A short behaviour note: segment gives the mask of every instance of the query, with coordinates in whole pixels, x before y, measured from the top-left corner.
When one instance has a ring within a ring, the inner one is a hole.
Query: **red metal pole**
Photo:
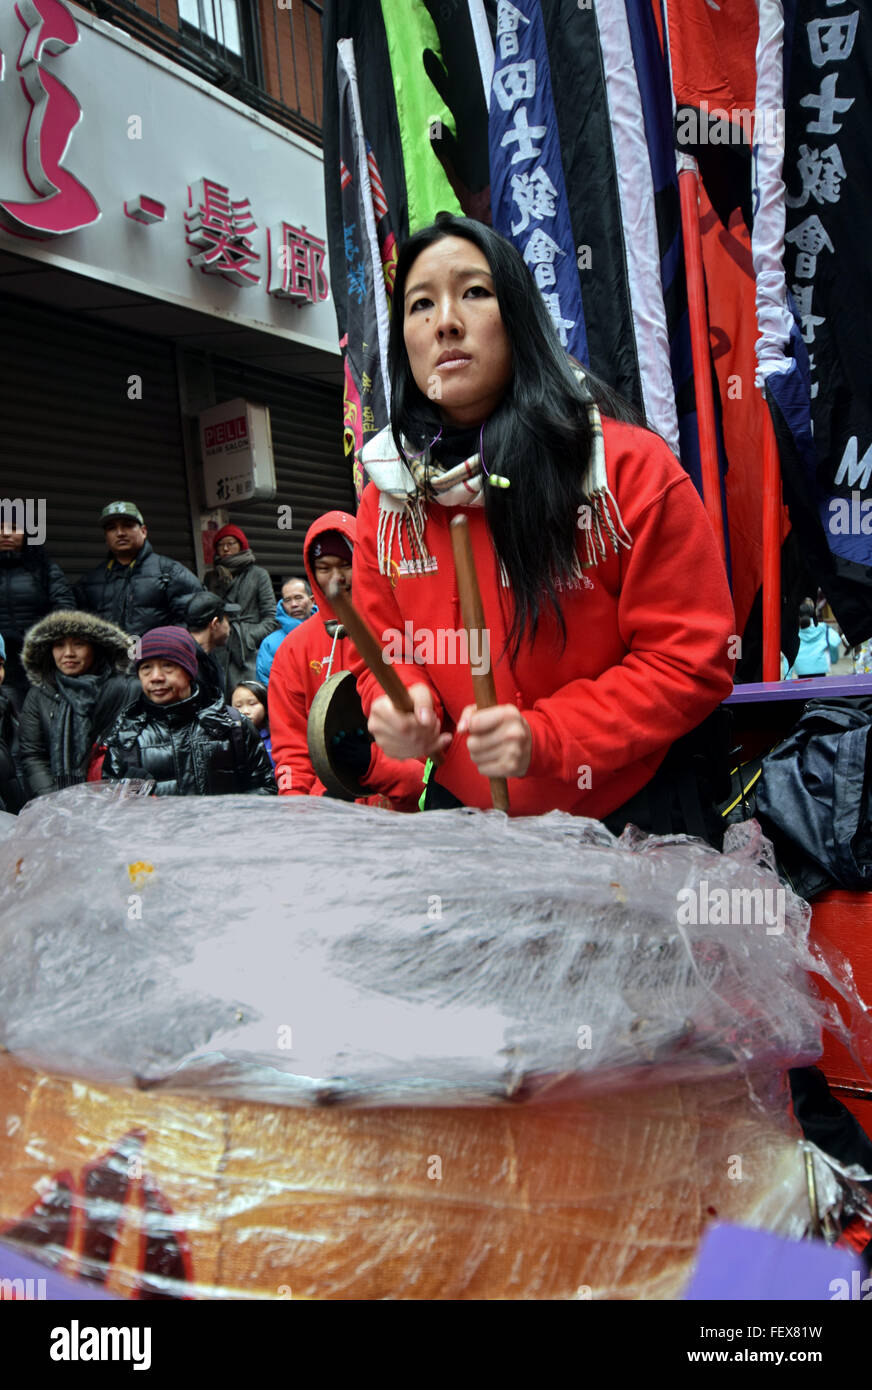
[[[699,223],[697,169],[695,161],[685,156],[678,176],[684,245],[694,379],[697,413],[704,504],[715,532],[723,561],[726,566],[726,552],[712,385],[709,335]]]

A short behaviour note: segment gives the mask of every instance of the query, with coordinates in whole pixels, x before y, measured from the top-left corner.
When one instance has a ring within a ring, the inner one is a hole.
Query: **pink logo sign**
[[[325,254],[325,241],[302,228],[298,228],[285,221],[268,230],[268,255],[270,268],[269,293],[275,296],[288,298],[298,303],[316,303],[329,297],[329,287],[323,265]]]
[[[189,265],[200,268],[204,273],[220,274],[232,282],[244,286],[259,283],[260,276],[247,268],[260,260],[260,254],[254,251],[247,237],[258,228],[250,210],[248,199],[231,201],[227,187],[205,178],[188,188],[190,211],[185,214],[187,244],[201,249],[199,254],[189,258]]]
[[[82,116],[82,108],[69,89],[44,66],[46,55],[60,55],[80,40],[75,20],[63,0],[18,0],[14,10],[25,32],[17,63],[21,85],[31,109],[24,136],[23,161],[25,175],[38,200],[31,202],[0,202],[0,222],[14,234],[41,239],[61,235],[90,225],[100,218],[100,208],[90,192],[62,164],[74,130]]]

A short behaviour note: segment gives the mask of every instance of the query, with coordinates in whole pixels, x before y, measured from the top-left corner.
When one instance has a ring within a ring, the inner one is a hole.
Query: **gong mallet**
[[[489,635],[486,628],[482,601],[475,566],[466,515],[459,514],[449,523],[462,618],[467,632],[468,644],[471,631],[478,630],[482,635],[482,652],[487,642],[488,660],[486,673],[478,674],[471,668],[471,674],[475,704],[479,710],[497,706],[495,686],[489,658]],[[493,808],[507,812],[509,808],[507,781],[504,777],[489,778]]]
[[[407,688],[391,665],[383,660],[383,650],[368,623],[355,608],[344,590],[335,585],[327,591],[327,598],[338,618],[370,672],[375,676],[385,694],[390,698],[395,708],[404,713],[414,713],[414,704]]]

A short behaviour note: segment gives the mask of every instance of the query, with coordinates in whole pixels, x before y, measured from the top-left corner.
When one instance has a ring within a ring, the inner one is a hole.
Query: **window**
[[[238,7],[238,0],[179,0],[179,23],[198,30],[206,37],[235,55],[242,57]]]
[[[193,40],[205,51],[211,52],[228,70],[228,75],[235,74],[257,83],[259,74],[256,39],[249,0],[178,0],[179,23],[180,31],[189,41]]]

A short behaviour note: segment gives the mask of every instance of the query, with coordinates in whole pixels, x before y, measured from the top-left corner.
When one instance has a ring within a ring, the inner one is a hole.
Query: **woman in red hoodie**
[[[708,518],[690,479],[660,437],[634,424],[628,407],[567,357],[531,275],[516,249],[490,229],[469,219],[443,215],[404,244],[396,270],[390,345],[391,423],[362,452],[369,481],[358,513],[354,568],[354,600],[376,630],[415,703],[415,714],[399,714],[361,664],[355,669],[370,731],[386,753],[397,758],[437,756],[441,763],[430,781],[425,805],[490,806],[488,777],[508,777],[511,815],[530,815],[557,809],[657,831],[689,829],[716,837],[715,822],[688,811],[691,756],[686,739],[731,691],[733,611],[727,580]],[[465,651],[448,527],[459,507],[466,510],[483,600],[498,704],[480,712],[473,704],[469,664],[482,654]],[[712,800],[704,788],[697,807]]]

